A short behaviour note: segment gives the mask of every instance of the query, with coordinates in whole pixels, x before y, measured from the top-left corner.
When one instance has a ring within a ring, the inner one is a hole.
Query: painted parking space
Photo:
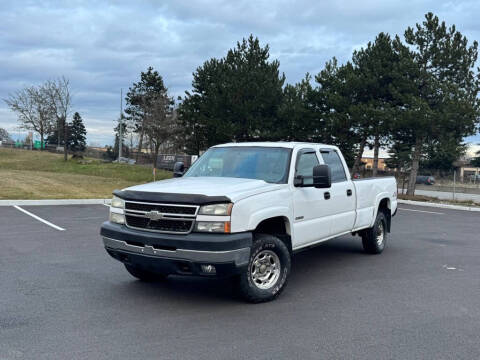
[[[19,206],[15,205],[13,207],[18,210],[27,215],[50,227],[60,231],[65,231],[65,229],[58,226],[34,214],[33,213],[26,210]]]
[[[66,205],[48,206],[22,206],[22,208],[60,227],[73,231],[80,230],[85,227],[100,226],[100,224],[108,219],[108,207],[101,205]]]
[[[10,354],[22,354],[20,358],[51,359],[80,358],[176,358],[180,352],[183,358],[232,358],[231,348],[249,358],[256,358],[268,348],[268,358],[344,358],[371,359],[387,352],[391,358],[439,358],[446,353],[455,354],[455,358],[475,358],[480,351],[480,299],[478,295],[478,282],[480,249],[478,213],[402,205],[394,219],[385,252],[378,256],[363,254],[359,237],[347,236],[332,240],[295,256],[292,263],[292,274],[286,291],[274,302],[257,305],[246,304],[236,298],[229,281],[173,277],[162,283],[144,283],[134,280],[121,265],[106,254],[98,233],[100,224],[107,216],[108,208],[100,206],[40,206],[22,207],[40,217],[66,229],[58,231],[10,207],[0,207],[0,234],[11,234],[1,238],[0,269],[0,358]],[[258,334],[264,334],[258,343]]]

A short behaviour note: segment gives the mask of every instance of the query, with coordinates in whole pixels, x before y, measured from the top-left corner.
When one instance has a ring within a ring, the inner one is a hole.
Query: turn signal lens
[[[224,225],[224,232],[226,233],[230,233],[231,231],[231,222],[227,221],[229,222],[225,222]]]
[[[223,233],[230,233],[231,228],[230,223],[231,222],[212,222],[198,221],[195,225],[195,230],[198,232],[204,232]]]

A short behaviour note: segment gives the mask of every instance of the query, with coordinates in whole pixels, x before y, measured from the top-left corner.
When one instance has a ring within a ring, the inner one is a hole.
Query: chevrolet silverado
[[[171,274],[216,277],[232,277],[236,282],[238,290],[247,301],[256,302],[268,301],[277,297],[285,287],[291,270],[291,258],[295,252],[345,234],[356,234],[361,237],[364,250],[371,254],[379,254],[384,250],[392,219],[397,209],[396,182],[393,177],[352,180],[345,160],[337,147],[322,144],[291,142],[226,143],[209,148],[185,173],[183,163],[175,163],[174,178],[115,191],[110,208],[109,221],[102,224],[101,233],[106,251],[114,258],[123,263],[130,274],[143,281],[157,281]]]

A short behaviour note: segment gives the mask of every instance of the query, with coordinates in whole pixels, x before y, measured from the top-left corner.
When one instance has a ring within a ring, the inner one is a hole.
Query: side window
[[[331,172],[331,177],[332,182],[339,182],[346,181],[346,176],[343,164],[337,152],[333,150],[321,150],[321,154],[325,164],[329,165]]]
[[[309,150],[301,150],[297,158],[295,177],[296,176],[300,175],[304,177],[304,184],[313,184],[313,167],[320,164],[314,150],[307,149]]]

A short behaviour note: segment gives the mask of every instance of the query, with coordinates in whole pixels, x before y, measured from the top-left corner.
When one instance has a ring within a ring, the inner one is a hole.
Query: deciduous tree
[[[0,141],[10,141],[12,140],[10,136],[10,135],[6,129],[2,128],[0,128]]]
[[[72,96],[71,94],[69,80],[62,76],[55,80],[47,81],[44,87],[49,100],[49,104],[57,122],[57,129],[63,128],[63,139],[64,145],[68,140],[68,133],[67,118],[71,110],[72,102]],[[67,146],[64,146],[64,161],[67,161],[68,155]]]
[[[174,138],[178,130],[177,123],[177,118],[173,108],[173,99],[168,96],[166,87],[162,92],[152,99],[150,107],[147,113],[145,124],[145,133],[149,141],[151,149],[153,167],[156,167],[159,150],[162,145],[165,146]]]
[[[43,150],[44,139],[45,135],[49,133],[53,125],[54,119],[54,113],[51,104],[47,88],[43,85],[38,87],[33,86],[22,89],[11,95],[5,101],[12,111],[16,112],[21,128],[34,131],[40,135],[41,141],[41,150]]]

